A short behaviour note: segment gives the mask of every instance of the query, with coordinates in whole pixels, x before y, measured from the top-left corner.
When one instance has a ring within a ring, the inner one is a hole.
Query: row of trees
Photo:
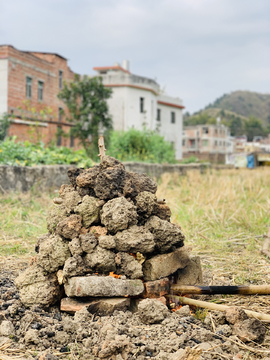
[[[261,120],[251,116],[247,119],[238,116],[234,114],[228,113],[222,110],[216,115],[221,118],[221,123],[229,127],[231,132],[231,136],[247,135],[248,141],[252,141],[255,136],[267,136],[270,132],[270,126],[264,127]],[[217,119],[206,112],[202,113],[196,114],[191,117],[188,113],[185,117],[184,122],[184,126],[187,126],[203,124],[217,124]]]

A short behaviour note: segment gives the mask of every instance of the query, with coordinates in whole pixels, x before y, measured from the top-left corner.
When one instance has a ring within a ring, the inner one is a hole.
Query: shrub
[[[107,154],[116,158],[122,161],[139,161],[153,163],[175,163],[175,152],[172,144],[164,140],[164,138],[156,132],[145,129],[141,131],[136,129],[130,129],[127,131],[112,131],[110,135],[110,142]]]

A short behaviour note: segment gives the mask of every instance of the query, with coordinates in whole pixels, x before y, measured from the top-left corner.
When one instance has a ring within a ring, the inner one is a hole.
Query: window
[[[43,93],[44,83],[42,81],[38,81],[38,101],[43,101]]]
[[[63,85],[63,71],[59,70],[59,89],[62,89]]]
[[[217,146],[218,145],[218,141],[216,139],[214,145]]]
[[[157,121],[161,121],[161,109],[157,109]]]
[[[59,107],[58,112],[58,122],[61,123],[62,122],[62,118],[63,110],[61,107]]]
[[[74,138],[71,134],[70,139],[70,147],[74,147]]]
[[[144,98],[141,97],[140,100],[140,113],[143,113],[144,111]]]
[[[208,146],[208,140],[203,140],[202,143],[203,146],[206,147]]]
[[[182,146],[185,146],[185,139],[183,139],[182,142]]]
[[[195,147],[196,143],[194,139],[190,140],[190,147],[191,149],[195,149]]]
[[[204,134],[208,134],[209,131],[208,127],[203,127],[202,130],[203,135]]]
[[[26,77],[26,96],[27,98],[31,98],[32,94],[32,78],[28,77]]]
[[[171,123],[175,123],[175,112],[171,112]]]
[[[62,130],[61,126],[57,126],[57,146],[61,146],[62,144],[61,130]]]

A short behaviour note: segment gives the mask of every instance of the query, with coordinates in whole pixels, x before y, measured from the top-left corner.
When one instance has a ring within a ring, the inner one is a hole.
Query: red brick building
[[[68,66],[67,59],[58,54],[26,51],[20,51],[9,45],[0,45],[0,114],[6,113],[13,114],[13,119],[8,134],[10,136],[16,135],[19,140],[35,140],[37,137],[47,144],[51,141],[55,141],[60,145],[71,147],[78,145],[78,141],[68,137],[57,137],[57,128],[61,128],[66,133],[69,131],[71,124],[65,121],[62,110],[67,113],[67,109],[64,104],[57,96],[63,85],[64,81],[69,82],[74,79],[74,74]],[[41,117],[41,111],[46,113]]]

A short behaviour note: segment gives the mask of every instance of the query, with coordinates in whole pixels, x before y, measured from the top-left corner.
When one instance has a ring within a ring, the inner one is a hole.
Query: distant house
[[[56,97],[61,89],[64,81],[69,82],[74,79],[74,74],[68,66],[67,59],[60,55],[55,53],[36,52],[28,51],[20,51],[10,45],[0,45],[0,115],[4,113],[12,114],[13,118],[8,135],[11,136],[16,135],[19,140],[29,140],[31,127],[35,127],[44,142],[48,143],[52,140],[56,140],[58,145],[68,146],[72,147],[77,145],[77,141],[72,138],[60,137],[56,138],[57,129],[60,128],[67,133],[72,124],[64,122],[62,110],[67,111],[67,109],[63,102]],[[47,107],[51,107],[52,113],[42,118],[40,115],[40,110],[44,110]],[[32,113],[31,108],[35,108],[38,115]]]
[[[159,89],[159,85],[155,80],[141,76],[134,75],[129,70],[129,63],[127,60],[123,62],[123,66],[116,64],[113,66],[95,67],[94,69],[103,80],[103,84],[108,87],[112,88],[113,92],[112,97],[108,100],[109,110],[113,120],[113,125],[115,130],[122,130],[126,131],[130,128],[143,129],[144,126],[152,130],[159,129],[160,134],[168,141],[174,145],[177,159],[182,159],[182,129],[183,120],[182,111],[184,107],[182,101],[178,98],[167,96],[160,93]]]
[[[183,157],[187,158],[193,155],[201,160],[205,160],[223,162],[225,161],[225,155],[234,152],[234,139],[230,136],[230,132],[228,127],[220,124],[216,125],[208,124],[203,125],[189,126],[184,127],[183,136]]]

